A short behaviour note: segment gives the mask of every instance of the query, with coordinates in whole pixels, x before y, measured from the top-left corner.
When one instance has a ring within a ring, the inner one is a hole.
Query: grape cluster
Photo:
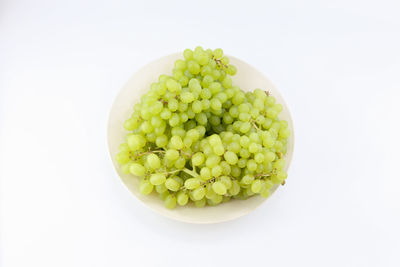
[[[121,166],[121,171],[126,174],[130,173],[141,178],[139,191],[146,195],[156,191],[168,209],[174,209],[176,204],[183,206],[192,201],[198,207],[209,205],[213,206],[228,201],[232,198],[245,199],[257,193],[267,198],[273,185],[283,184],[287,176],[284,170],[286,147],[290,132],[286,121],[277,119],[283,107],[267,92],[257,88],[252,92],[245,92],[232,84],[231,76],[235,75],[237,70],[223,54],[222,49],[206,50],[197,46],[194,50],[186,49],[183,54],[184,58],[176,61],[171,75],[161,75],[157,82],[151,84],[150,89],[134,107],[134,111],[130,118],[125,121],[124,126],[129,132],[126,137],[126,142],[120,145],[116,160]]]

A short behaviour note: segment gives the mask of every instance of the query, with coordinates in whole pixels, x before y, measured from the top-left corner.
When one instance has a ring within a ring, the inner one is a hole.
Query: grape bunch
[[[284,184],[287,174],[284,170],[287,143],[290,132],[286,121],[278,119],[278,114],[282,111],[282,107],[270,93],[257,88],[252,92],[245,92],[232,84],[231,76],[235,75],[237,70],[219,48],[214,50],[197,47],[193,50],[187,49],[183,52],[184,59],[176,60],[171,75],[161,75],[157,82],[151,84],[149,91],[141,97],[140,103],[135,104],[133,114],[124,123],[124,128],[129,132],[126,137],[126,142],[120,145],[116,160],[120,165],[123,173],[140,177],[140,192],[145,195],[157,192],[167,208],[172,209],[177,205],[184,206],[192,201],[197,208],[207,205],[214,206],[232,199],[245,199],[256,194],[267,198],[273,185]]]

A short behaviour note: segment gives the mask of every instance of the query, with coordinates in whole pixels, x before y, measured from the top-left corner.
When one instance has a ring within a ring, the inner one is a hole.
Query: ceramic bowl
[[[246,200],[234,200],[215,206],[207,206],[202,208],[198,208],[193,205],[189,205],[182,207],[178,206],[172,210],[168,210],[155,192],[147,196],[140,194],[139,189],[139,178],[129,174],[123,174],[118,164],[115,160],[115,156],[118,152],[119,145],[124,142],[127,132],[123,127],[124,120],[128,119],[133,111],[133,105],[139,101],[142,94],[147,92],[152,82],[156,82],[160,74],[171,74],[176,59],[183,58],[182,53],[175,53],[152,62],[143,67],[134,74],[120,91],[115,99],[110,111],[107,131],[108,145],[110,155],[115,169],[122,182],[137,199],[157,213],[176,220],[191,223],[215,223],[227,221],[240,217],[249,213],[266,201],[269,200],[258,196],[254,196]],[[285,157],[286,163],[285,169],[287,171],[292,159],[294,144],[294,132],[292,120],[289,109],[280,93],[275,87],[263,74],[247,63],[232,56],[228,56],[231,63],[237,67],[237,74],[232,77],[233,84],[238,86],[243,90],[252,90],[259,88],[269,91],[284,108],[279,117],[287,121],[291,132],[290,138],[288,142],[288,149]],[[271,194],[276,191],[277,187],[272,190]]]

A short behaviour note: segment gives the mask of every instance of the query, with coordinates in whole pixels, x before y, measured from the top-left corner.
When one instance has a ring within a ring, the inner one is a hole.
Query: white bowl
[[[133,194],[148,207],[160,214],[175,220],[191,223],[217,223],[232,220],[247,214],[262,204],[266,199],[259,196],[254,196],[246,200],[232,200],[213,207],[209,206],[198,208],[192,205],[182,207],[178,206],[172,210],[168,210],[155,192],[147,196],[140,194],[139,189],[139,178],[133,176],[129,174],[123,174],[118,164],[114,159],[120,144],[124,142],[127,132],[123,127],[124,120],[128,119],[133,111],[133,105],[139,101],[141,95],[147,92],[151,83],[157,81],[160,74],[171,74],[175,60],[182,58],[182,53],[175,53],[152,62],[148,64],[135,73],[121,90],[115,99],[109,115],[108,128],[108,146],[110,155],[115,169],[122,181]],[[270,91],[276,99],[278,103],[282,104],[283,110],[279,117],[287,121],[291,131],[291,135],[289,140],[287,153],[285,157],[287,170],[290,164],[293,152],[294,142],[294,135],[292,119],[288,107],[279,92],[266,77],[250,65],[232,56],[228,56],[231,63],[237,67],[237,73],[233,78],[233,84],[238,86],[243,90],[253,90],[257,88]],[[271,193],[275,191],[277,187],[275,187]]]

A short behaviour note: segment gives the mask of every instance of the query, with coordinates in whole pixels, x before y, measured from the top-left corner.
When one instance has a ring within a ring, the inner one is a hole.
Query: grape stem
[[[251,120],[251,123],[258,131],[259,129],[256,124],[253,120]]]
[[[214,61],[215,61],[220,68],[225,68],[226,66],[226,65],[222,63],[221,59],[218,59],[213,56]]]
[[[192,171],[186,168],[185,168],[181,170],[185,172],[193,177],[198,177],[198,174],[194,171]]]
[[[256,174],[255,177],[266,177],[271,176],[271,174],[267,174],[259,173],[261,174]]]
[[[163,173],[167,175],[174,173],[182,171],[183,170],[175,170],[173,171]]]
[[[187,153],[182,150],[180,150],[181,153],[186,156],[190,158],[191,158],[193,154],[191,154]]]
[[[135,156],[138,157],[148,154],[155,153],[165,153],[165,151],[163,150],[152,150],[154,151],[149,151],[141,153]]]

